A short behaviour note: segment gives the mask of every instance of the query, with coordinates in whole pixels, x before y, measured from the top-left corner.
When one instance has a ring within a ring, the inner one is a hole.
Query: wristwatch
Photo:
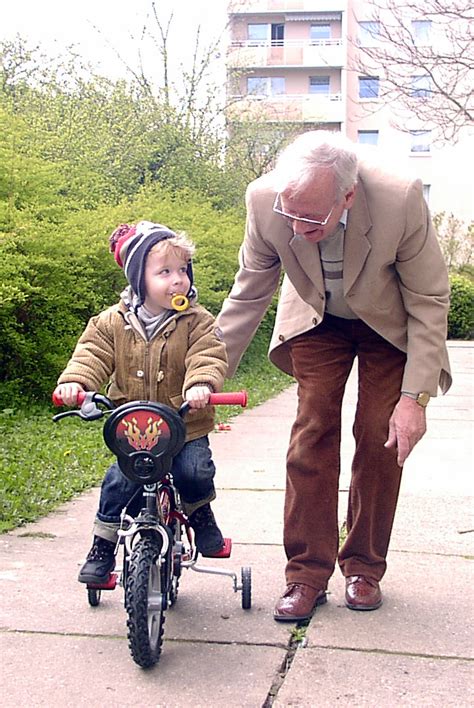
[[[409,393],[411,392],[402,391],[403,394],[411,398],[417,402],[421,407],[426,408],[430,400],[430,395],[428,392],[424,391],[417,394]]]
[[[430,400],[430,395],[428,392],[424,391],[417,394],[416,401],[421,407],[426,408]]]

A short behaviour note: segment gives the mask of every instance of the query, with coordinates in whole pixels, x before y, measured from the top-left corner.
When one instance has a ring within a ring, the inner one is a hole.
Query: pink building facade
[[[384,68],[375,66],[369,75],[357,71],[359,46],[374,41],[372,16],[370,3],[358,0],[234,0],[228,3],[229,37],[227,57],[229,120],[264,120],[277,126],[286,123],[300,123],[302,130],[321,128],[341,131],[354,141],[366,144],[368,153],[376,146],[398,169],[420,177],[425,187],[425,194],[433,212],[445,211],[468,223],[474,218],[473,180],[459,169],[469,154],[473,157],[473,133],[462,135],[457,144],[440,146],[430,142],[430,129],[412,120],[406,130],[396,128],[391,106],[385,106],[378,96]],[[421,17],[415,27],[424,41],[429,41],[427,24]],[[423,95],[422,77],[418,77],[420,94]]]

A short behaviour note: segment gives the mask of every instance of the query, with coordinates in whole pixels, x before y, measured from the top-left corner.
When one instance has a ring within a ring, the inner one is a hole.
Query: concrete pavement
[[[284,554],[281,546],[286,447],[297,400],[294,386],[268,402],[233,419],[230,431],[213,434],[211,441],[218,470],[218,498],[213,505],[222,530],[234,540],[232,558],[204,563],[239,570],[243,564],[253,567],[253,607],[244,612],[228,578],[184,571],[177,604],[167,612],[163,655],[155,669],[144,671],[135,666],[128,652],[122,589],[103,594],[99,608],[88,607],[85,590],[76,580],[77,570],[90,544],[90,532],[99,492],[93,489],[42,520],[0,537],[0,692],[2,706],[86,706],[94,708],[110,703],[116,706],[178,707],[361,706],[393,707],[404,706],[473,706],[473,609],[473,415],[474,343],[454,342],[449,345],[455,383],[447,396],[433,400],[428,407],[428,432],[406,464],[386,575],[382,584],[384,604],[377,612],[355,613],[344,607],[344,580],[337,569],[330,582],[328,604],[318,609],[305,631],[292,632],[294,625],[278,624],[272,618],[273,605],[284,587]],[[350,429],[356,394],[356,377],[352,374],[345,400],[340,503],[342,521],[347,500],[352,444]]]

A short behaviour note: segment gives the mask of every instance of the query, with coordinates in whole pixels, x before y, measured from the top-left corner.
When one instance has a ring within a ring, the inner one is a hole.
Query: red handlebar
[[[58,395],[54,393],[52,395],[52,401],[54,406],[59,407],[64,405],[62,398]],[[82,391],[80,391],[77,396],[77,400],[76,404],[77,406],[81,406],[83,402],[86,395],[86,392]]]
[[[232,392],[214,393],[210,395],[209,402],[212,405],[239,405],[242,407],[246,407],[248,399],[247,391],[243,390],[239,392]]]
[[[239,405],[242,407],[246,407],[248,399],[247,391],[236,392],[214,393],[210,395],[209,404],[214,405]],[[58,407],[63,405],[63,402],[59,395],[53,393],[52,398],[53,404]],[[77,406],[81,406],[87,393],[80,391],[77,397]]]

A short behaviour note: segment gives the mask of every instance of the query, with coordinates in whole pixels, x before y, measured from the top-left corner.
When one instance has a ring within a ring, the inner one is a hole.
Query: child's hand
[[[189,404],[192,409],[197,409],[204,408],[208,403],[210,394],[212,393],[211,389],[206,385],[195,385],[186,391],[185,398]]]
[[[69,383],[58,385],[54,391],[53,395],[57,396],[62,400],[64,405],[69,406],[74,406],[77,402],[77,397],[79,393],[84,391],[84,388],[78,383],[73,382]]]

